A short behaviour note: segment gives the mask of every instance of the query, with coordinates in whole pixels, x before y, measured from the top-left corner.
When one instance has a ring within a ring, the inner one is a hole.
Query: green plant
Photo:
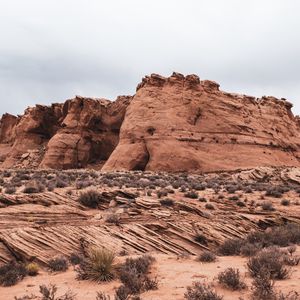
[[[77,278],[84,280],[91,280],[99,282],[112,280],[115,276],[115,268],[116,270],[115,261],[115,253],[109,250],[102,248],[92,248],[87,251],[87,256],[80,263],[76,270],[78,274]]]

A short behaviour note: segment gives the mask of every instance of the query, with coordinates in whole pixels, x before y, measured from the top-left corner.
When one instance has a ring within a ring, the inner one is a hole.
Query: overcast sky
[[[107,1],[95,0],[0,0],[0,114],[5,112],[20,113],[28,106],[39,103],[61,102],[77,94],[87,96],[115,99],[117,95],[134,94],[136,86],[145,74],[158,73],[167,76],[176,71],[186,74],[194,73],[199,75],[201,79],[211,79],[220,83],[222,90],[245,93],[256,96],[269,95],[286,98],[294,103],[294,114],[300,114],[300,0],[294,0],[147,0],[111,0]]]

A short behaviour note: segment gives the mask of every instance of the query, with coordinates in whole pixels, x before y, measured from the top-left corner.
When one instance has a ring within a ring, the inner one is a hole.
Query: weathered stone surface
[[[284,100],[279,100],[273,97],[264,97],[257,99],[248,96],[226,93],[219,90],[219,84],[209,80],[202,81],[195,75],[189,75],[185,77],[181,74],[174,73],[171,77],[167,78],[154,74],[145,77],[137,88],[137,92],[127,110],[120,134],[120,142],[104,166],[105,171],[120,169],[134,170],[195,171],[204,171],[227,170],[241,168],[249,168],[259,166],[299,166],[299,145],[300,139],[298,122],[291,112],[291,104]]]
[[[72,168],[91,167],[105,171],[118,170],[191,171],[202,171],[231,170],[241,168],[251,168],[259,166],[299,166],[300,124],[298,117],[294,117],[291,111],[292,104],[284,99],[265,96],[259,99],[249,96],[224,92],[220,90],[218,82],[206,80],[201,81],[197,75],[184,75],[174,72],[169,78],[156,74],[146,76],[138,86],[135,96],[122,96],[113,102],[98,98],[86,98],[78,96],[61,104],[54,104],[50,107],[38,105],[33,108],[28,108],[23,116],[15,117],[7,114],[2,117],[0,124],[0,167],[35,167],[65,169]]]

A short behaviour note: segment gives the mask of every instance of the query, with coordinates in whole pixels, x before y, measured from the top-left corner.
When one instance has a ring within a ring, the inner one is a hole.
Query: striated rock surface
[[[167,78],[154,74],[145,77],[137,87],[137,91],[126,112],[125,119],[120,132],[120,142],[104,166],[103,170],[108,171],[118,169],[135,170],[194,171],[199,170],[204,171],[227,170],[241,168],[250,168],[258,166],[299,166],[299,149],[300,139],[298,122],[291,112],[291,103],[271,97],[263,97],[259,99],[243,95],[232,94],[220,91],[217,83],[208,80],[202,81],[195,75],[184,76],[174,72],[171,77]]]
[[[207,80],[200,81],[199,76],[174,73],[168,78],[155,74],[145,77],[137,87],[135,96],[120,96],[113,102],[103,99],[86,98],[78,96],[61,104],[28,108],[23,116],[15,117],[5,113],[0,122],[0,167],[34,167],[65,169],[72,168],[91,167],[105,171],[118,170],[191,171],[209,172],[207,171],[245,169],[260,166],[300,166],[299,153],[300,137],[299,130],[300,126],[299,117],[294,117],[291,111],[292,104],[284,99],[277,99],[273,97],[263,97],[259,99],[248,96],[224,92],[219,89],[219,83]]]

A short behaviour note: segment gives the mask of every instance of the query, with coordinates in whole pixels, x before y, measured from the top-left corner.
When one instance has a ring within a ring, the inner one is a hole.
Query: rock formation
[[[26,110],[24,116],[16,117],[7,114],[3,116],[0,125],[0,167],[35,167],[64,169],[85,167],[89,166],[107,171],[123,169],[128,170],[181,171],[204,171],[229,170],[262,166],[300,166],[299,153],[300,138],[298,117],[294,117],[291,111],[292,104],[284,99],[277,99],[273,97],[264,97],[257,99],[249,96],[223,92],[216,82],[205,80],[201,82],[198,76],[174,73],[168,78],[155,74],[145,77],[137,87],[137,93],[132,97],[123,95],[113,102],[103,99],[95,99],[79,97],[67,101],[63,104],[55,104],[49,107],[40,105]]]

